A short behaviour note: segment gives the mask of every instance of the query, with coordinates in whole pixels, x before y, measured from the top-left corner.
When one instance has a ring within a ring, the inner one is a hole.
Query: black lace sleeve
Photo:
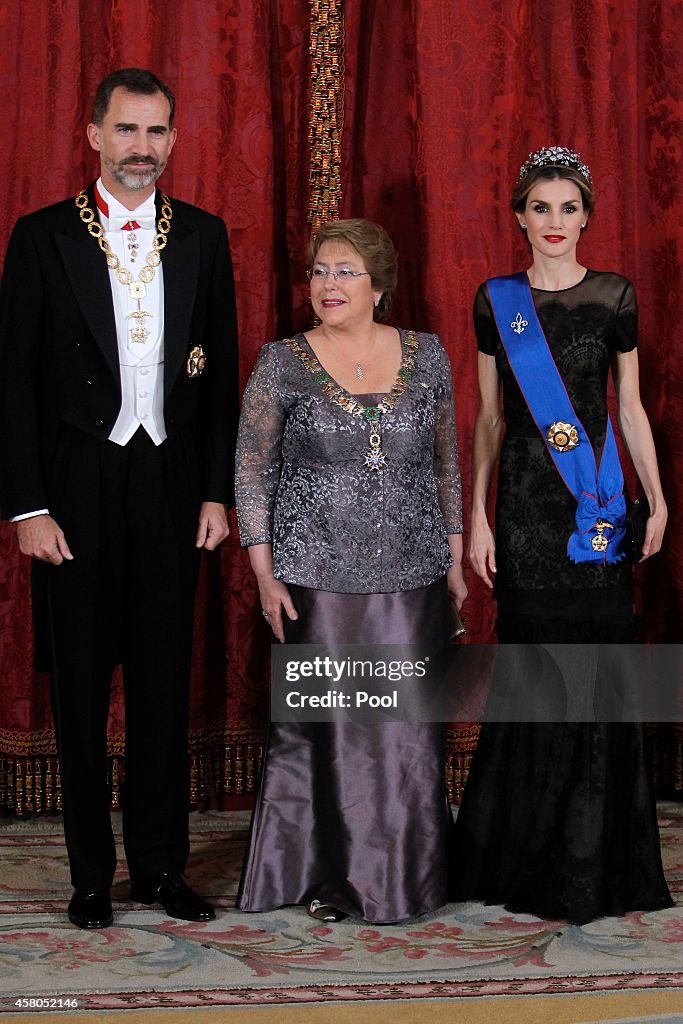
[[[479,351],[491,356],[495,356],[499,341],[499,337],[486,285],[481,284],[475,296],[473,314],[475,332]]]
[[[637,345],[637,307],[634,286],[624,278],[624,288],[617,308],[613,344],[614,351],[625,352],[632,351]]]

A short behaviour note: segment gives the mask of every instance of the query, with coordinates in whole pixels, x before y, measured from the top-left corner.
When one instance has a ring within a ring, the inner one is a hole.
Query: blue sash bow
[[[568,540],[567,555],[575,562],[617,562],[626,557],[626,504],[623,492],[623,476],[611,422],[608,415],[606,434],[599,469],[591,443],[574,410],[538,319],[526,273],[489,279],[487,285],[499,334],[509,362],[531,414],[562,479],[577,501],[576,528]],[[567,445],[558,450],[549,442],[548,433],[552,424],[566,423],[574,429],[575,446]]]

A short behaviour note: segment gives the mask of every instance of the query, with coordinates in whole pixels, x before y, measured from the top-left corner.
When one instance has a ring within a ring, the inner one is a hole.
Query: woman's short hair
[[[396,250],[389,235],[381,225],[360,218],[326,221],[311,239],[308,250],[309,266],[315,263],[320,247],[326,242],[342,245],[347,245],[358,253],[370,275],[373,288],[382,292],[378,305],[374,308],[373,315],[375,320],[381,320],[386,317],[390,309],[397,282],[398,259]]]
[[[527,198],[530,192],[539,181],[557,180],[561,179],[569,181],[576,185],[580,192],[584,209],[587,214],[591,214],[595,206],[595,194],[592,186],[578,169],[560,164],[550,164],[532,168],[520,178],[512,192],[511,199],[512,210],[517,213],[523,213],[526,207]]]

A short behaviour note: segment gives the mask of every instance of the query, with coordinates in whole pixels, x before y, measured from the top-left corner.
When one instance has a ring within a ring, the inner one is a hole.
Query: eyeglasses
[[[328,275],[332,276],[335,281],[347,282],[362,276],[372,276],[367,272],[360,272],[354,271],[348,268],[343,268],[337,271],[328,270],[320,266],[316,266],[306,270],[306,274],[309,280],[314,280],[322,282],[327,280]]]

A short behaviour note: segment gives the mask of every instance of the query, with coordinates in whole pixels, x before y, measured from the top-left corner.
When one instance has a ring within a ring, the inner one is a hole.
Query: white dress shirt
[[[166,439],[163,411],[163,368],[164,364],[163,335],[164,324],[163,265],[156,268],[154,279],[145,285],[146,295],[140,301],[132,298],[127,285],[123,285],[116,279],[114,270],[109,271],[113,299],[121,376],[122,402],[118,418],[109,436],[110,440],[124,447],[141,425],[157,446]],[[139,280],[139,271],[145,264],[145,257],[151,251],[156,229],[155,192],[135,210],[128,210],[108,193],[100,178],[95,186],[103,202],[98,206],[99,217],[111,250],[118,256],[122,266],[131,271],[134,281]],[[139,323],[128,316],[140,309],[152,314],[139,322],[148,335],[143,342],[132,340],[131,332]],[[123,225],[136,220],[141,226],[133,231],[138,248],[135,262],[131,262],[131,232],[123,229]],[[108,215],[103,211],[102,206],[108,207]]]

